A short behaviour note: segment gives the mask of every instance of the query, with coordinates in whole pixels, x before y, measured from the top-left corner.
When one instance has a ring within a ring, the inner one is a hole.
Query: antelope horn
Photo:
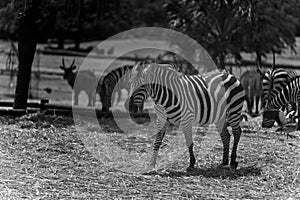
[[[74,65],[75,61],[75,60],[74,58],[70,66],[71,67]]]
[[[65,64],[64,57],[62,59],[62,64],[63,66],[61,67],[65,68]]]

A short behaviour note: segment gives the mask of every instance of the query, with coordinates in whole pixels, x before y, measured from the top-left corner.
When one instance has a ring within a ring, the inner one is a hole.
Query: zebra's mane
[[[114,75],[114,73],[119,72],[125,73],[132,69],[134,65],[125,65],[114,69],[106,74],[102,79],[102,83],[105,79],[109,78],[109,77]],[[123,73],[122,75],[124,75]]]
[[[169,63],[154,63],[155,66],[152,68],[155,69],[153,70],[158,69],[170,72],[175,75],[177,76],[181,76],[185,75],[183,73],[179,71],[179,69],[175,64],[171,63],[167,62]]]
[[[297,75],[293,77],[290,79],[290,83],[291,82],[297,79],[300,79],[300,75]]]

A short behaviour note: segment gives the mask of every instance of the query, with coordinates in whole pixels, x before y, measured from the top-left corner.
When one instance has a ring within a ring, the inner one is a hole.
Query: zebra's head
[[[146,63],[139,63],[134,66],[131,72],[129,80],[130,86],[129,96],[132,96],[137,89],[146,84],[147,80],[149,77],[151,72],[152,64]]]
[[[136,64],[133,68],[130,75],[129,81],[130,85],[129,96],[125,103],[125,108],[131,112],[136,113],[139,109],[139,108],[144,102],[148,97],[147,90],[146,92],[145,85],[147,81],[147,78],[149,78],[151,72],[152,64],[143,62],[142,63]]]
[[[282,114],[284,117],[284,113],[283,115],[281,110],[280,112],[280,109],[275,107],[272,100],[269,93],[269,95],[266,96],[265,95],[263,108],[264,110],[262,118],[262,127],[265,128],[270,128],[274,125],[275,121],[276,121],[279,126],[282,126],[285,122],[283,121]]]
[[[268,111],[264,111],[263,115],[262,126],[264,128],[270,128],[274,125],[275,121],[276,121],[279,126],[283,126],[287,122],[285,116],[283,112],[279,110],[266,110]]]
[[[143,105],[145,101],[149,96],[145,87],[146,86],[142,86],[140,87],[134,91],[132,95],[127,98],[125,103],[125,107],[128,111],[132,113],[143,112]]]

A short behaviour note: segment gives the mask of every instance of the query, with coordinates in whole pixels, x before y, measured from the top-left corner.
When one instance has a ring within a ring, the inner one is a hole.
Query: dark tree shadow
[[[171,170],[159,171],[155,171],[147,173],[143,173],[146,175],[158,175],[164,177],[171,177],[173,178],[187,176],[203,176],[207,178],[230,179],[237,179],[238,177],[249,176],[260,176],[262,171],[261,168],[257,168],[259,167],[252,165],[254,166],[242,167],[235,170],[228,167],[215,166],[211,168],[196,168],[192,171],[179,171]]]

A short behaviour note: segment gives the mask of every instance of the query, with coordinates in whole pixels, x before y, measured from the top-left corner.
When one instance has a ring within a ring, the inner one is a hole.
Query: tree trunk
[[[274,54],[276,54],[274,50],[272,52],[273,57],[272,70],[274,70],[276,68],[275,63],[276,55]]]
[[[219,59],[218,68],[221,69],[225,69],[225,53],[223,52],[219,54]]]
[[[256,52],[257,56],[257,63],[259,68],[261,69],[262,65],[261,54],[260,52]]]
[[[19,22],[19,28],[18,26],[19,36],[18,42],[19,62],[16,88],[15,92],[14,107],[16,109],[27,109],[27,103],[29,86],[31,74],[31,68],[34,56],[36,50],[37,40],[37,35],[38,20],[40,19],[39,10],[39,6],[40,0],[23,0],[23,8],[19,14],[18,18]]]
[[[77,17],[77,32],[75,38],[75,50],[80,50],[81,37],[82,29],[82,23],[84,8],[84,0],[79,0],[79,9]]]

